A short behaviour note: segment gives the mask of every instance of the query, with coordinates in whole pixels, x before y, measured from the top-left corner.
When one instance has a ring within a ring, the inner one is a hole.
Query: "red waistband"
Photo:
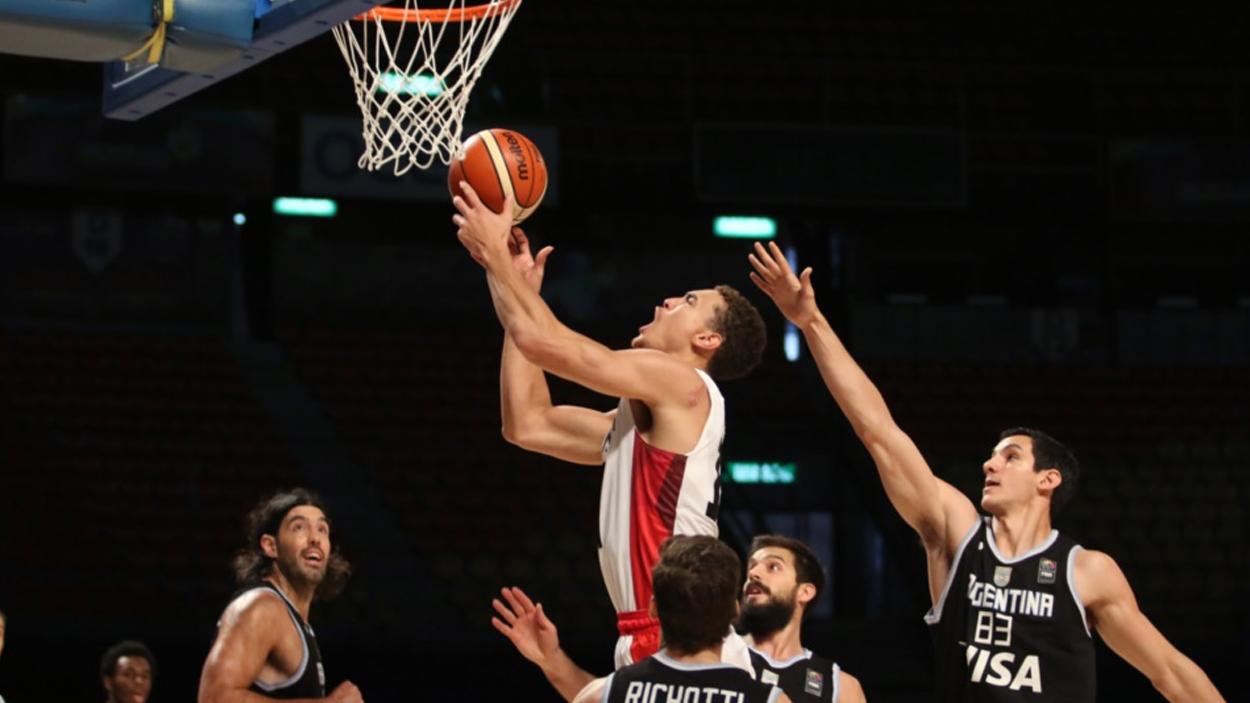
[[[618,631],[622,636],[629,635],[639,632],[654,629],[659,627],[659,621],[649,615],[649,612],[644,610],[617,613],[617,623]]]

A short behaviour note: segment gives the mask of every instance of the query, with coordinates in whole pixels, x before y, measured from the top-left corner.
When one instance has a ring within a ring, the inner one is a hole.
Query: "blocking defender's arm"
[[[590,684],[604,680],[596,678],[576,665],[560,648],[556,626],[547,618],[540,605],[536,605],[520,588],[504,588],[500,590],[507,604],[495,598],[491,603],[500,616],[492,618],[492,625],[512,642],[519,652],[527,659],[539,666],[551,684],[566,701],[574,701]]]
[[[249,687],[258,677],[279,640],[281,633],[291,628],[291,620],[283,605],[275,599],[256,593],[251,596],[244,596],[231,605],[222,616],[218,634],[203,667],[197,699],[198,703],[263,703],[274,699],[250,691]],[[358,689],[349,682],[344,682],[326,698],[336,703],[363,703]],[[313,699],[302,699],[296,703],[313,703]]]
[[[544,372],[524,357],[509,334],[505,332],[501,361],[500,381],[502,432],[506,440],[523,448],[580,464],[598,465],[602,463],[602,442],[610,430],[615,410],[605,413],[586,408],[570,406],[553,406]],[[539,251],[536,257],[531,256],[528,239],[520,228],[513,228],[509,248],[514,267],[536,293],[540,289],[547,259],[553,248],[549,246]]]
[[[484,206],[468,183],[461,183],[465,196],[452,199],[459,213],[452,220],[458,227],[457,236],[473,258],[485,267],[492,300],[501,323],[524,357],[545,370],[606,395],[636,399],[650,404],[683,403],[692,391],[705,392],[702,383],[692,369],[665,353],[646,349],[615,351],[576,332],[559,322],[546,304],[516,269],[507,248],[510,228],[509,218]],[[503,211],[510,212],[511,202],[508,198]]]
[[[1139,609],[1131,588],[1116,562],[1103,552],[1083,550],[1077,553],[1074,574],[1075,588],[1086,608],[1088,620],[1111,649],[1146,676],[1160,693],[1171,702],[1223,703],[1223,698],[1201,668],[1170,644]]]
[[[944,547],[952,551],[978,517],[971,502],[956,489],[935,476],[911,439],[896,425],[880,392],[846,350],[817,306],[808,268],[796,277],[778,246],[771,242],[768,250],[758,243],[749,258],[754,270],[750,275],[754,283],[771,298],[786,318],[802,332],[827,387],[874,461],[889,499],[902,518],[920,534],[928,548]]]

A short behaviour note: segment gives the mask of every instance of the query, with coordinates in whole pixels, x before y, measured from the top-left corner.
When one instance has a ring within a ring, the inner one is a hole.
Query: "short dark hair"
[[[155,678],[157,670],[157,662],[151,650],[142,642],[130,640],[126,640],[115,644],[105,651],[100,663],[100,677],[105,678],[111,678],[115,677],[117,662],[122,657],[141,657],[147,660],[151,669],[152,677]]]
[[[665,646],[681,654],[695,653],[722,642],[736,616],[741,575],[741,561],[731,548],[715,538],[707,536],[673,536],[662,545],[658,561],[652,574],[654,596]]]
[[[1035,472],[1052,468],[1058,470],[1062,478],[1060,486],[1053,492],[1051,506],[1052,512],[1057,512],[1069,502],[1078,489],[1080,476],[1080,467],[1073,453],[1064,445],[1046,433],[1036,429],[1023,427],[1018,427],[1005,430],[999,435],[999,441],[1012,436],[1027,436],[1032,440]]]
[[[747,560],[759,550],[768,547],[780,548],[788,551],[793,555],[796,574],[796,579],[799,584],[808,583],[813,585],[816,592],[811,603],[815,603],[819,598],[825,587],[825,575],[818,558],[810,547],[802,541],[786,536],[774,534],[756,535],[751,542]],[[804,610],[804,618],[807,614],[807,609]]]
[[[276,561],[268,557],[259,546],[260,538],[266,534],[276,536],[286,515],[294,508],[300,506],[312,506],[326,512],[324,504],[317,494],[305,488],[296,488],[277,493],[259,502],[248,514],[245,521],[245,546],[236,555],[233,561],[236,580],[239,585],[247,585],[260,581],[271,573]],[[327,561],[325,577],[317,588],[316,598],[329,599],[341,592],[351,574],[351,564],[342,556],[336,543],[332,542]]]
[[[716,379],[730,380],[743,377],[760,364],[766,344],[767,334],[763,319],[757,308],[732,286],[719,285],[714,288],[725,300],[725,305],[717,309],[711,322],[711,328],[722,336],[722,342],[709,359],[706,373]]]

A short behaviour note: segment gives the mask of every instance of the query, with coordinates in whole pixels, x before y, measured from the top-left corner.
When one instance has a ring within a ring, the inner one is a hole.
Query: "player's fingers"
[[[768,246],[772,256],[770,258],[778,273],[782,275],[792,275],[792,273],[787,258],[775,242],[770,241]]]
[[[513,587],[512,590],[517,600],[523,607],[527,613],[535,611],[535,605],[528,595],[523,592],[520,588]]]
[[[554,625],[551,621],[545,614],[542,604],[538,604],[536,610],[537,615],[536,616],[540,627],[547,629],[554,629]]]
[[[754,253],[748,255],[748,259],[752,266],[760,276],[769,276],[770,273],[763,263],[758,259]]]
[[[770,263],[771,256],[767,249],[758,241],[753,244],[754,254],[760,262],[768,261]]]
[[[479,196],[467,181],[461,181],[460,184],[464,195],[464,199],[469,207],[476,210],[481,204]]]
[[[452,218],[453,223],[459,227],[463,227],[467,224],[467,220],[463,216],[459,214],[454,214]]]
[[[771,295],[771,288],[760,275],[754,272],[749,272],[749,276],[753,283],[765,293]]]
[[[519,589],[513,588],[505,588],[502,592],[510,607],[519,617],[528,615],[534,609],[527,597],[523,600],[517,597],[517,593],[520,593]],[[525,596],[522,592],[520,596]]]
[[[803,289],[807,290],[811,288],[811,282],[812,268],[807,266],[800,275],[800,283]]]
[[[453,205],[459,213],[466,216],[470,213],[471,209],[465,197],[458,196],[454,196],[452,200]]]
[[[528,239],[523,230],[518,227],[513,227],[510,232],[509,243],[510,248],[514,248],[518,254],[530,255],[530,244]]]
[[[539,252],[535,258],[535,265],[540,269],[544,269],[547,259],[554,250],[554,246],[548,245],[539,251]]]
[[[497,599],[492,599],[492,605],[502,618],[510,625],[514,625],[517,619],[518,619],[514,609],[510,609]]]
[[[502,634],[512,640],[512,635],[513,633],[512,628],[506,625],[497,617],[491,617],[491,623],[494,628]]]

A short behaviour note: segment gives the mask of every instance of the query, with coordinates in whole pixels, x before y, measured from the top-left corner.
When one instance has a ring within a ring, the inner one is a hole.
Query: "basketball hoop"
[[[363,119],[364,151],[357,164],[370,172],[390,166],[398,177],[413,168],[427,169],[436,159],[447,165],[460,153],[464,113],[472,89],[519,6],[522,0],[495,0],[473,5],[463,0],[451,0],[448,8],[420,9],[417,0],[404,0],[404,7],[378,7],[332,30],[348,66]]]

